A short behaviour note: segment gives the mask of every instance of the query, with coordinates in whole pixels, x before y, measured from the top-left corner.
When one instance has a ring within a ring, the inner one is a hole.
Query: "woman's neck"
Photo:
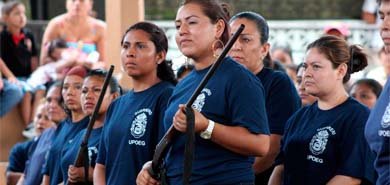
[[[335,88],[339,90],[336,90],[322,97],[318,97],[318,107],[322,110],[329,110],[341,104],[347,100],[349,96],[342,86],[342,89],[338,88]]]
[[[85,21],[86,23],[88,19],[88,15],[86,16],[81,16],[83,15],[74,16],[73,14],[73,16],[69,14],[66,14],[66,18],[65,16],[66,21],[72,25],[80,25],[85,24]]]
[[[9,32],[13,35],[17,35],[21,34],[21,30],[22,28],[9,25],[6,27],[8,32]]]
[[[257,65],[253,71],[252,71],[254,75],[256,75],[260,73],[264,67],[263,62],[262,60],[259,64],[260,65]]]
[[[201,70],[206,68],[212,65],[217,59],[215,57],[211,56],[204,56],[206,57],[193,58],[194,64],[195,69],[197,70]]]
[[[84,118],[85,116],[81,110],[77,110],[79,111],[71,111],[72,118],[72,122],[78,122]]]
[[[103,126],[105,117],[105,113],[101,114],[99,114],[96,119],[94,124],[93,129],[95,129],[99,128]]]
[[[134,92],[141,92],[160,82],[161,80],[156,76],[158,75],[147,75],[149,76],[144,76],[137,78],[138,77],[133,77],[132,80],[133,88]]]

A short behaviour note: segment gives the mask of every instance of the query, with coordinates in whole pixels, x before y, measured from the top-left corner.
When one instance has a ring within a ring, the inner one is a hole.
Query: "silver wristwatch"
[[[200,137],[204,139],[210,139],[215,125],[215,122],[211,120],[209,120],[209,123],[207,129],[203,131],[200,133]]]

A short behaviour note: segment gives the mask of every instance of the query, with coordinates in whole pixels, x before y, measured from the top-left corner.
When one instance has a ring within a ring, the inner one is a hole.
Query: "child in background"
[[[1,58],[0,59],[0,117],[2,117],[12,109],[15,105],[19,103],[23,96],[23,94],[22,90],[18,85],[18,81],[14,75],[12,73],[7,67]],[[2,78],[5,77],[4,79]]]
[[[37,105],[37,101],[43,97],[45,92],[44,89],[33,89],[26,84],[25,81],[38,66],[37,50],[32,33],[24,28],[26,24],[25,6],[20,1],[8,1],[2,8],[2,18],[6,24],[0,35],[0,56],[10,70],[18,79],[23,87],[23,89],[26,93],[22,100],[21,109],[22,117],[25,125],[28,125],[32,120],[34,113],[34,105]],[[33,94],[35,102],[32,106]]]

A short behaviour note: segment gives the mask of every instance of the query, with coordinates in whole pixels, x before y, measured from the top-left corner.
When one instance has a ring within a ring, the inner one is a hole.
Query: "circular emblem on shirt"
[[[193,108],[198,111],[201,112],[206,100],[206,97],[211,95],[212,94],[210,90],[206,88],[205,87],[197,97],[193,104],[192,103],[192,108]]]
[[[389,102],[388,106],[387,106],[382,118],[381,125],[383,128],[388,128],[390,125],[390,104]]]
[[[145,133],[147,125],[148,119],[148,115],[150,116],[152,113],[153,112],[149,109],[142,109],[138,111],[135,114],[134,120],[132,122],[130,130],[132,135],[134,138],[138,138],[142,137]]]
[[[322,152],[326,149],[326,145],[328,141],[329,134],[327,130],[322,130],[318,132],[317,133],[317,134],[312,137],[310,144],[310,150],[314,155],[318,155],[324,153]]]

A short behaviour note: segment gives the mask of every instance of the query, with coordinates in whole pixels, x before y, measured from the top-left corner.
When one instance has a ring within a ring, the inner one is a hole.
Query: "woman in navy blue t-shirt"
[[[286,73],[285,73],[264,67],[263,60],[267,57],[269,57],[269,52],[270,44],[268,43],[269,31],[268,25],[265,19],[259,14],[252,12],[242,12],[233,16],[230,20],[231,31],[235,32],[242,23],[246,26],[238,39],[233,46],[229,55],[238,62],[242,64],[260,79],[264,87],[267,116],[271,135],[270,149],[267,155],[263,157],[257,157],[253,166],[256,176],[256,184],[263,184],[267,183],[271,174],[273,169],[272,166],[280,148],[280,141],[284,131],[284,127],[286,122],[291,115],[300,108],[300,100],[296,89],[293,83]]]
[[[369,109],[349,96],[343,86],[349,79],[351,73],[362,70],[367,64],[367,59],[361,48],[355,45],[349,46],[346,41],[341,38],[333,36],[324,36],[311,43],[308,47],[303,67],[304,67],[303,82],[308,93],[319,98],[316,102],[297,111],[287,122],[284,136],[282,140],[280,153],[276,161],[276,166],[270,180],[269,184],[301,185],[310,184],[358,184],[368,182],[374,182],[373,157],[364,138],[364,126],[369,114]]]
[[[120,91],[119,85],[115,77],[112,77],[102,102],[92,130],[91,129],[91,134],[88,140],[88,160],[89,166],[88,181],[92,183],[93,177],[93,170],[95,166],[98,152],[99,144],[105,118],[106,112],[110,104],[120,95],[119,91]],[[61,165],[64,182],[65,185],[69,181],[74,183],[79,182],[85,182],[84,167],[75,168],[73,165],[76,159],[80,146],[86,132],[86,128],[77,134],[74,138],[65,145],[62,154]],[[91,117],[101,92],[105,77],[108,72],[101,70],[92,70],[87,75],[83,83],[81,94],[81,103],[83,112]]]
[[[196,134],[192,174],[190,178],[190,184],[241,184],[253,183],[254,177],[252,166],[255,156],[263,156],[268,152],[269,144],[269,132],[264,97],[264,90],[259,80],[249,71],[230,57],[226,57],[197,98],[193,105],[195,117],[195,130]],[[228,40],[230,34],[227,21],[229,17],[224,7],[216,1],[188,0],[183,2],[177,13],[175,23],[177,29],[176,40],[180,50],[185,56],[193,59],[195,68],[176,86],[169,103],[164,120],[165,130],[172,125],[180,132],[185,132],[187,126],[184,105],[188,100],[215,60],[222,47]],[[168,184],[182,184],[185,135],[181,134],[173,142],[165,161],[166,173]],[[151,178],[146,169],[150,167],[150,162],[144,168],[138,176],[137,181],[139,185],[156,183],[155,179]]]
[[[136,176],[141,169],[144,163],[152,159],[155,147],[164,133],[163,128],[163,115],[165,111],[168,100],[173,90],[176,81],[172,70],[165,59],[168,48],[168,42],[163,30],[152,23],[144,22],[140,22],[129,27],[124,36],[121,43],[121,59],[123,69],[132,80],[133,89],[113,102],[110,106],[106,115],[106,119],[100,142],[98,157],[96,163],[94,175],[94,184],[135,184]]]
[[[62,152],[63,146],[83,129],[86,128],[90,118],[83,113],[80,102],[81,88],[83,83],[83,79],[86,75],[86,71],[84,67],[78,66],[71,69],[66,75],[63,82],[62,91],[62,97],[64,101],[64,104],[68,112],[68,117],[63,121],[59,123],[54,135],[54,139],[50,148],[43,171],[44,175],[42,185],[57,185],[63,181],[60,163]]]

